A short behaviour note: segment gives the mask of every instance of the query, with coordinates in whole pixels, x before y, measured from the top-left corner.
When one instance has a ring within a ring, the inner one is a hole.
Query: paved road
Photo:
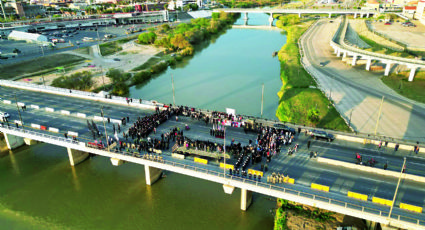
[[[424,105],[405,98],[397,94],[381,82],[380,78],[384,74],[364,71],[365,65],[359,65],[354,68],[344,63],[334,54],[329,42],[337,28],[339,21],[335,23],[328,23],[327,20],[322,20],[311,31],[302,42],[304,49],[305,55],[303,59],[305,63],[312,63],[306,67],[314,73],[322,89],[335,101],[337,109],[348,119],[351,117],[351,122],[356,130],[365,133],[374,133],[375,128],[382,96],[386,96],[382,108],[382,113],[377,132],[378,134],[418,141],[425,141],[425,130],[422,128],[425,124],[425,107]],[[319,62],[328,62],[325,67],[320,67]]]
[[[347,191],[351,191],[368,194],[370,198],[374,196],[391,200],[397,183],[396,178],[377,175],[320,163],[310,158],[309,154],[310,150],[316,151],[323,156],[354,163],[355,152],[361,152],[365,158],[373,155],[380,163],[375,167],[382,167],[382,162],[388,160],[390,164],[389,170],[400,170],[403,156],[408,156],[408,172],[425,176],[425,171],[421,170],[425,164],[422,154],[416,155],[408,151],[401,151],[395,152],[390,149],[383,149],[377,152],[377,147],[372,145],[362,145],[338,140],[330,143],[313,140],[302,134],[296,137],[296,143],[300,143],[300,151],[292,156],[286,156],[287,147],[284,147],[279,155],[273,158],[269,166],[269,171],[265,173],[265,177],[274,172],[284,173],[295,179],[295,185],[282,185],[318,195],[328,196],[342,200],[351,200],[346,197]],[[36,123],[47,127],[52,126],[58,128],[62,131],[71,131],[78,132],[80,140],[93,141],[85,119],[60,114],[59,110],[67,110],[73,113],[79,112],[87,114],[89,118],[95,115],[100,115],[100,106],[104,106],[105,115],[113,118],[130,117],[130,123],[138,117],[153,113],[151,110],[142,110],[126,106],[103,103],[29,91],[20,90],[6,87],[0,87],[0,95],[3,99],[15,101],[15,92],[19,102],[27,104],[27,110],[22,112],[22,119],[25,124]],[[151,134],[152,137],[157,137],[175,127],[183,128],[188,123],[192,130],[185,131],[185,135],[194,139],[207,140],[222,143],[223,139],[217,139],[209,135],[211,124],[205,125],[205,123],[181,116],[178,123],[173,118],[161,125],[156,134]],[[404,180],[401,184],[396,204],[403,202],[424,207],[423,193],[425,195],[425,188],[422,183]],[[245,134],[242,129],[229,127],[226,140],[234,139],[246,146],[249,141],[256,139],[256,133]],[[0,103],[0,110],[9,112],[11,116],[10,120],[19,120],[16,104],[6,104]],[[330,194],[325,194],[318,191],[314,191],[309,188],[312,182],[330,186]],[[182,160],[171,158],[169,151],[163,154],[166,159],[194,165],[192,157]],[[42,109],[38,110],[30,108],[31,104],[39,105],[40,108],[49,107],[54,108],[56,112],[47,112]],[[209,164],[203,167],[218,171],[217,162],[211,160]],[[421,214],[405,214],[417,218],[425,219]],[[112,133],[112,124],[106,124],[108,133]],[[307,149],[306,141],[312,140],[311,150]],[[103,133],[103,122],[96,122],[99,128]],[[260,169],[260,163],[247,167],[256,169]],[[377,206],[369,203],[364,204],[359,201],[359,204]],[[229,162],[234,163],[236,159],[232,158]],[[402,212],[397,207],[395,213]],[[125,131],[130,126],[126,125]],[[384,211],[388,208],[381,207]]]

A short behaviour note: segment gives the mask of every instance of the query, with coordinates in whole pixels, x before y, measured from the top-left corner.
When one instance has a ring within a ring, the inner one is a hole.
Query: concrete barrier
[[[194,158],[194,162],[195,162],[203,164],[208,164],[208,160],[196,157]]]
[[[173,153],[172,152],[172,157],[175,158],[181,159],[185,159],[185,156],[181,154]]]
[[[6,104],[11,104],[11,101],[9,100],[3,100],[3,103]]]
[[[103,120],[107,121],[107,119],[100,116],[94,116],[93,119],[95,121],[103,121]]]
[[[336,135],[335,134],[335,138],[339,140],[343,140],[347,141],[360,143],[364,143],[364,138],[355,137],[343,135],[338,135],[340,134]]]
[[[40,125],[37,124],[33,124],[32,122],[31,127],[34,128],[40,129]]]
[[[329,186],[319,185],[321,184],[312,183],[311,186],[312,189],[320,190],[322,191],[329,192]]]
[[[52,108],[47,107],[45,108],[46,112],[54,112],[54,109]]]
[[[347,196],[350,197],[357,199],[363,200],[366,201],[368,200],[368,196],[364,194],[357,193],[349,191],[348,190]]]
[[[73,136],[78,137],[78,133],[76,132],[69,131],[67,132],[68,136],[72,137]]]
[[[422,213],[422,207],[412,205],[404,203],[400,203],[400,208],[403,209],[415,212]]]
[[[110,120],[112,123],[116,123],[122,125],[122,120],[115,119],[110,119]]]
[[[360,165],[353,163],[345,162],[331,159],[322,157],[318,157],[317,161],[321,163],[324,163],[341,167],[349,168],[355,170],[359,170],[367,172],[374,173],[386,176],[389,176],[397,178],[400,176],[400,172],[393,171],[381,169],[379,168],[361,165]],[[402,177],[406,179],[412,180],[420,182],[425,183],[425,177],[409,174],[404,173]]]
[[[30,107],[34,109],[39,109],[41,108],[37,105],[31,105]]]
[[[51,127],[49,127],[49,131],[52,132],[59,133],[59,129]]]
[[[383,205],[392,206],[393,202],[390,200],[385,199],[376,197],[373,197],[372,200],[372,202],[377,203]]]
[[[225,166],[226,169],[230,169],[234,170],[234,165],[230,164],[228,164],[224,165],[224,163],[220,163],[220,168],[224,168]]]
[[[18,101],[17,105],[23,107],[21,106],[25,106],[25,103],[19,102]]]
[[[65,110],[61,110],[61,114],[68,115],[70,115],[70,111]]]
[[[86,114],[81,113],[77,113],[77,117],[86,118]]]

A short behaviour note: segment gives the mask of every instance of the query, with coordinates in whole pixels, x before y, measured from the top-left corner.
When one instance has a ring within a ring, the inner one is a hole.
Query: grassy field
[[[364,50],[368,51],[382,54],[389,55],[399,57],[409,58],[413,58],[416,57],[412,55],[407,52],[405,52],[395,51],[387,48],[364,36],[360,35],[359,36],[360,38],[369,45],[372,47]]]
[[[159,53],[149,59],[143,64],[131,70],[134,71],[138,71],[147,69],[156,64],[166,59],[163,58],[165,54],[162,52]]]
[[[297,42],[299,38],[313,22],[308,21],[300,24],[281,27],[287,32],[287,43],[281,49],[278,55],[281,62],[281,75],[282,85],[281,89],[278,93],[280,100],[276,115],[280,121],[289,122],[298,124],[344,131],[349,131],[349,128],[343,119],[323,93],[318,89],[315,80],[305,71],[300,62],[300,56]],[[314,120],[309,118],[310,111],[316,111],[318,115],[318,119]]]
[[[41,71],[50,71],[48,70],[56,67],[69,65],[74,63],[83,61],[85,59],[79,56],[68,54],[53,54],[55,55],[50,55],[26,61],[13,64],[5,65],[0,65],[0,79],[10,79],[21,76],[21,75],[33,73]]]
[[[420,102],[425,103],[425,72],[417,72],[413,81],[411,82],[408,81],[409,72],[402,72],[398,74],[392,74],[388,76],[383,76],[382,80],[386,85],[401,95],[416,101]]]
[[[113,54],[122,50],[121,44],[123,44],[132,40],[136,39],[138,35],[131,35],[133,36],[129,36],[126,38],[120,39],[115,41],[107,42],[99,45],[100,51],[103,57],[104,56],[105,56]]]

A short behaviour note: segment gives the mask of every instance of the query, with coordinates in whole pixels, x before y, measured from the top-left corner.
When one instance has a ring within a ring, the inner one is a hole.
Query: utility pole
[[[262,90],[261,105],[261,116],[260,116],[262,119],[263,111],[263,107],[264,93],[264,82],[262,85]]]
[[[172,82],[173,97],[173,102],[174,108],[176,106],[175,99],[175,92],[174,85],[173,74],[171,74]]]
[[[102,119],[104,126],[105,133],[106,137],[105,135],[107,147],[108,151],[110,151],[109,146],[108,137],[106,127],[104,116],[103,107],[102,105],[101,110]]]
[[[7,18],[4,10],[4,8],[2,0],[0,0],[0,4],[1,6],[4,19],[6,22]]]
[[[225,148],[226,147],[225,134],[226,130],[224,126],[224,139],[223,137],[224,141],[224,144],[223,149],[224,147],[223,155],[224,161],[224,165],[223,169],[224,167],[224,172],[223,176],[225,179],[226,171],[226,158],[225,151],[226,153]]]
[[[20,111],[18,104],[16,93],[15,91],[14,96],[15,94],[15,100],[18,111],[19,116],[21,123],[22,128],[24,131],[24,127]]]
[[[392,211],[395,201],[399,186],[401,180],[401,176],[402,176],[406,161],[406,157],[404,157],[404,160],[402,168],[400,172],[400,174],[396,188],[392,203],[389,213],[388,217],[390,220],[392,212]]]
[[[380,118],[382,110],[382,108],[384,100],[384,96],[383,96],[381,101],[380,108],[378,114],[376,125],[374,133],[375,135],[377,134],[377,130],[379,125]]]

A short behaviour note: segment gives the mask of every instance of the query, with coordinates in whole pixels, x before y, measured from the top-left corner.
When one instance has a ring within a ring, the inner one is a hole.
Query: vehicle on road
[[[277,123],[273,125],[274,127],[275,128],[279,130],[283,130],[285,132],[289,132],[293,134],[295,134],[295,129],[287,126],[288,125],[280,124],[282,123]]]
[[[386,22],[385,25],[391,25],[393,23],[389,22]]]
[[[1,119],[5,118],[9,118],[11,116],[6,112],[0,112],[0,118],[3,118]]]
[[[326,63],[324,62],[320,62],[319,66],[320,65],[322,67],[324,67]]]
[[[327,140],[329,142],[333,141],[335,139],[334,135],[328,133],[324,131],[316,130],[312,130],[310,134],[312,138],[317,139],[315,140],[322,139]]]
[[[112,60],[117,61],[122,61],[118,58],[115,58]]]

